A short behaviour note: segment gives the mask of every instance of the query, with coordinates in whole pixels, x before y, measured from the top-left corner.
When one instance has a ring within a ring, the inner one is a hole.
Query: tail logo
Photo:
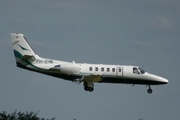
[[[23,47],[18,44],[18,45],[22,50],[26,50],[29,51],[29,50]]]

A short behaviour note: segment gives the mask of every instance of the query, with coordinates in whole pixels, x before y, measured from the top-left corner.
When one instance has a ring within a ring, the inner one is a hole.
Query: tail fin
[[[16,59],[17,65],[22,64],[20,65],[24,65],[30,62],[32,62],[36,60],[36,58],[35,60],[36,55],[33,50],[30,46],[26,39],[25,38],[23,34],[19,33],[12,33],[10,34],[13,47],[14,53]]]

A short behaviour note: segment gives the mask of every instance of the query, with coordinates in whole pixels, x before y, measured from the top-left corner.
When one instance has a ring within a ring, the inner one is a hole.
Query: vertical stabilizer
[[[33,50],[30,46],[23,34],[19,33],[12,33],[10,34],[11,38],[13,47],[14,54],[16,59],[17,64],[21,63],[19,64],[21,64],[29,62],[33,62],[35,59],[36,55]]]
[[[26,55],[31,55],[29,56],[35,55],[34,51],[32,49],[25,38],[23,34],[17,33],[13,33],[9,34],[11,35],[12,44],[13,46],[13,50],[19,53],[23,56]]]

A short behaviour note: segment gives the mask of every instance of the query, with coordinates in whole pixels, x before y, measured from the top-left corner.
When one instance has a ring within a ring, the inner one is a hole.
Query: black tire
[[[85,86],[84,85],[84,90],[87,91],[89,91],[89,87]]]
[[[150,95],[153,91],[153,90],[149,88],[147,91]]]
[[[89,92],[91,92],[95,89],[93,87],[89,87]]]

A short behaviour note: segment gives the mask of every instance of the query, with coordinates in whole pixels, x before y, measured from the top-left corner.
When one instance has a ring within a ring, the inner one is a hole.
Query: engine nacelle
[[[72,63],[68,64],[61,64],[60,67],[60,72],[66,74],[76,74],[80,73],[80,66],[77,64],[72,64],[74,63],[70,64]]]

